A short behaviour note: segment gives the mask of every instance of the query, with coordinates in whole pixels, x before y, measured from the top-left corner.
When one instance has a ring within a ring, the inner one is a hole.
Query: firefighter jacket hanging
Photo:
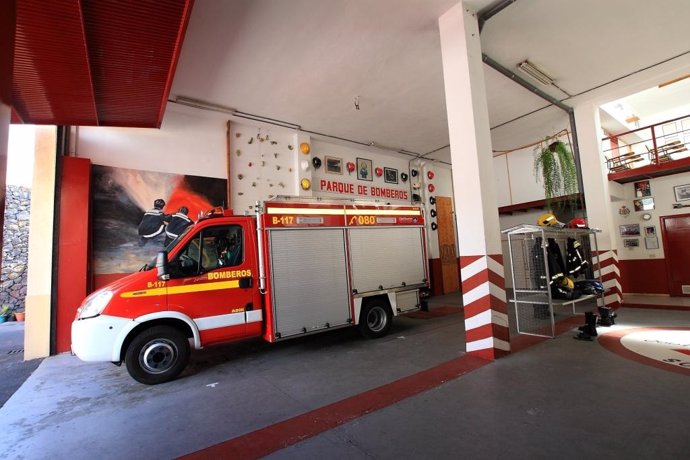
[[[548,267],[549,283],[552,298],[570,300],[578,298],[582,295],[579,290],[574,289],[574,284],[572,279],[567,276],[566,268],[560,248],[557,242],[552,238],[547,238],[546,249],[546,262],[544,259],[543,247],[541,238],[535,238],[535,243],[533,249],[533,257],[535,261],[536,267]],[[545,270],[535,270],[536,276],[535,281],[537,285],[538,289],[546,289],[547,283]]]
[[[581,243],[577,240],[573,238],[568,238],[567,241],[566,266],[568,273],[573,279],[585,274],[585,271],[589,265],[589,263],[584,257]]]

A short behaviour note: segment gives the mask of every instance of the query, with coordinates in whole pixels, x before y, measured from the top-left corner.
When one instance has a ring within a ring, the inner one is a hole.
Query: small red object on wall
[[[428,187],[428,191],[432,193],[435,191],[435,186],[433,184],[429,184]]]

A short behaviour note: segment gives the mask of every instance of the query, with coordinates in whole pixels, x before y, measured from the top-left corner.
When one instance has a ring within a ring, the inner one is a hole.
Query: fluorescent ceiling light
[[[667,81],[662,83],[658,85],[658,88],[661,88],[672,84],[683,80],[689,78],[690,78],[690,74],[688,74],[683,76]]]
[[[234,114],[237,110],[233,108],[210,102],[181,95],[177,95],[172,99],[169,100],[175,103],[192,107],[215,111],[219,112],[226,113]]]
[[[518,68],[540,83],[544,85],[551,85],[554,83],[554,79],[544,72],[538,68],[528,60],[525,60],[517,65]]]

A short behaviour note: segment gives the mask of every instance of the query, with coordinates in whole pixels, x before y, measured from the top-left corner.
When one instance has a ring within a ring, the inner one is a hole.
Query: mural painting
[[[191,222],[195,221],[200,213],[226,204],[226,180],[222,179],[135,170],[94,165],[92,170],[93,260],[93,273],[97,275],[122,274],[134,272],[150,261]]]

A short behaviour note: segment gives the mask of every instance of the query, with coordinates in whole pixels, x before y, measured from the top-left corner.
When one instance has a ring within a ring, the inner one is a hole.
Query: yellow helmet
[[[564,228],[566,224],[559,222],[553,213],[549,212],[541,214],[537,220],[537,225],[544,227],[551,227]]]
[[[573,279],[569,277],[564,277],[564,278],[561,282],[561,286],[569,290],[571,290],[575,287]]]

